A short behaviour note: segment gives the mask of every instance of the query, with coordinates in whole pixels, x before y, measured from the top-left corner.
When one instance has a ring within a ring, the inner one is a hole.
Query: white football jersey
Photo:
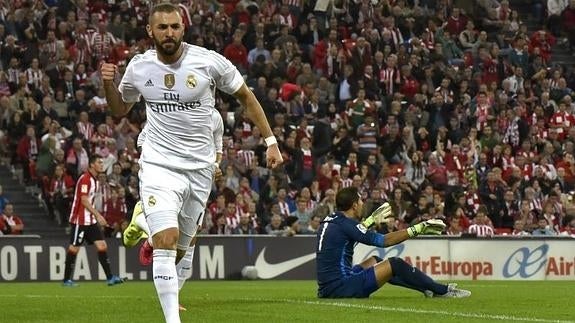
[[[130,62],[119,86],[119,90],[125,102],[137,102],[142,95],[146,102],[147,123],[145,127],[142,140],[142,151],[141,158],[143,162],[179,169],[199,169],[212,166],[215,161],[215,152],[216,148],[214,134],[219,125],[214,123],[213,111],[218,114],[214,107],[216,87],[229,95],[237,92],[244,83],[242,76],[230,61],[218,53],[193,45],[182,43],[184,47],[183,54],[177,62],[167,65],[158,60],[156,50],[149,50],[142,54],[136,55]]]
[[[223,120],[220,113],[215,109],[213,109],[212,114],[212,120],[214,127],[213,138],[215,145],[216,153],[223,153],[223,139],[224,127]],[[138,136],[137,141],[137,147],[141,148],[146,138],[146,127],[144,127]]]

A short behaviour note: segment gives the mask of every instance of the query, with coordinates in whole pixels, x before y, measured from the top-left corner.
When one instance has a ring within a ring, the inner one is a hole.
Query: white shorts
[[[140,162],[140,194],[144,213],[152,235],[169,228],[179,228],[179,239],[176,247],[181,250],[186,250],[197,230],[198,225],[202,223],[207,201],[211,190],[214,167],[195,170],[177,170],[148,163]]]

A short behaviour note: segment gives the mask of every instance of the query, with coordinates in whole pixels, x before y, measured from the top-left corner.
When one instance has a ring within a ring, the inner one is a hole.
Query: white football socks
[[[175,262],[176,258],[176,250],[156,249],[153,252],[153,280],[159,298],[166,322],[167,323],[181,323],[179,315],[178,286],[178,280]]]
[[[183,257],[176,266],[178,277],[178,284],[179,290],[181,290],[186,280],[192,276],[193,270],[192,264],[195,247],[195,245],[188,247],[187,251]]]

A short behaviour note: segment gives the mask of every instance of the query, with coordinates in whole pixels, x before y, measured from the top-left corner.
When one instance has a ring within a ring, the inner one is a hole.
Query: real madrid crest
[[[150,196],[148,200],[148,206],[152,207],[156,204],[156,200],[154,196]]]
[[[197,80],[195,76],[191,74],[187,76],[186,82],[186,86],[191,89],[196,87],[197,84]]]
[[[164,85],[169,89],[171,89],[175,84],[175,74],[165,74],[164,77]]]

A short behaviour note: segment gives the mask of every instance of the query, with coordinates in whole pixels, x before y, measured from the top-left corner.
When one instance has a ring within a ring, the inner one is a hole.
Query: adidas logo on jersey
[[[154,85],[151,79],[149,79],[145,84],[144,86],[147,87],[153,87]]]

